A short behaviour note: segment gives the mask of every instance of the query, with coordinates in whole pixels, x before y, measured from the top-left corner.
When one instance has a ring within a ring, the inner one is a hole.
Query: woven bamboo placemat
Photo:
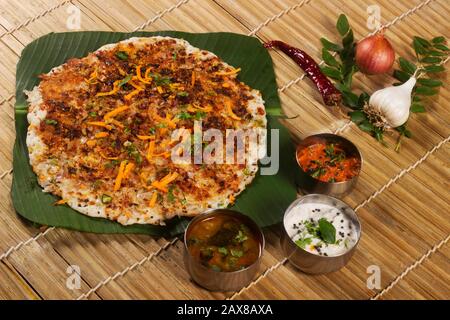
[[[0,19],[0,144],[0,265],[0,298],[9,299],[161,299],[165,298],[184,299],[316,299],[320,298],[343,299],[450,298],[450,276],[449,271],[450,241],[449,186],[450,94],[447,84],[440,91],[439,98],[427,102],[427,113],[413,116],[409,123],[415,137],[404,142],[400,153],[382,146],[348,122],[343,116],[324,107],[316,91],[294,63],[280,53],[272,52],[283,109],[288,116],[300,115],[297,119],[286,121],[287,127],[299,138],[318,132],[338,132],[352,140],[364,154],[365,165],[356,189],[343,200],[357,209],[364,233],[355,256],[345,268],[329,275],[311,276],[299,272],[283,258],[279,248],[279,225],[265,230],[267,245],[260,274],[249,286],[237,292],[213,293],[204,290],[192,283],[183,266],[181,241],[177,239],[158,239],[141,235],[94,235],[52,228],[38,230],[15,215],[10,198],[12,150],[15,135],[13,117],[15,70],[21,51],[29,42],[50,32],[74,31],[68,19],[79,10],[81,19],[78,30],[176,30],[193,32],[230,31],[257,37],[261,40],[280,39],[306,50],[320,61],[320,37],[335,38],[334,26],[338,13],[343,12],[349,17],[357,39],[372,32],[367,27],[368,8],[374,1],[315,0],[293,1],[170,0],[150,1],[37,0],[25,3],[0,0],[2,11]],[[412,57],[409,43],[414,34],[429,38],[439,35],[450,37],[450,3],[446,0],[376,1],[381,14],[381,21],[398,54],[405,57]],[[357,76],[356,86],[373,91],[392,79]],[[367,285],[372,268],[380,268],[381,286],[373,288]],[[73,270],[80,273],[81,281],[78,289],[66,284]],[[387,136],[388,144],[395,144],[394,137]],[[448,75],[442,79],[448,84]]]

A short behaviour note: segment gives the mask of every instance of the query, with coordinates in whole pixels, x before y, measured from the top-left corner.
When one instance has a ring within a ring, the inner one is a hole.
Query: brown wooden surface
[[[210,293],[193,284],[183,266],[181,241],[138,235],[94,235],[53,228],[44,235],[15,214],[10,197],[12,150],[15,135],[13,119],[15,68],[22,50],[29,42],[50,32],[71,31],[66,28],[67,9],[74,4],[81,10],[81,30],[131,31],[144,25],[144,30],[177,30],[193,32],[227,31],[253,35],[263,40],[278,38],[304,49],[320,61],[320,37],[335,38],[334,24],[340,11],[349,17],[357,39],[370,33],[366,26],[366,8],[376,2],[380,6],[382,23],[388,25],[386,32],[399,55],[412,58],[409,42],[414,35],[430,38],[439,34],[450,38],[450,2],[446,0],[357,1],[329,0],[296,1],[233,0],[160,0],[156,1],[134,0],[95,1],[91,0],[38,0],[25,2],[0,0],[0,145],[0,256],[15,246],[0,262],[0,299],[73,299],[79,297],[93,299],[203,299],[207,298],[260,299],[367,299],[371,298],[392,299],[450,299],[449,236],[450,232],[449,179],[450,93],[448,87],[448,75],[442,78],[446,84],[440,91],[439,97],[427,102],[427,114],[413,115],[408,123],[415,137],[404,142],[400,154],[382,145],[350,124],[342,134],[355,142],[366,160],[357,188],[344,200],[356,208],[362,223],[363,235],[357,252],[346,268],[328,275],[311,276],[298,272],[290,263],[282,263],[283,256],[279,249],[279,225],[265,230],[267,245],[260,274],[249,287],[234,293]],[[335,131],[347,123],[347,119],[323,106],[319,95],[308,80],[299,79],[302,74],[296,65],[285,56],[272,51],[283,109],[287,115],[300,117],[285,122],[295,136],[301,138],[313,133]],[[355,85],[371,92],[393,81],[389,76],[369,77],[358,75]],[[81,289],[71,290],[66,287],[68,265],[78,265],[81,270]],[[381,268],[381,289],[367,289],[367,266],[376,265]],[[388,135],[387,142],[392,145],[396,140]]]

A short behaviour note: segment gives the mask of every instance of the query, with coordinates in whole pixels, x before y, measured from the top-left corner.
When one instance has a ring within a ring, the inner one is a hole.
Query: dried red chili
[[[322,72],[318,64],[314,60],[314,59],[302,50],[291,46],[281,41],[275,40],[263,44],[267,48],[277,48],[286,54],[296,62],[313,82],[322,96],[325,104],[330,106],[340,104],[342,98],[342,94],[335,87],[331,82]]]

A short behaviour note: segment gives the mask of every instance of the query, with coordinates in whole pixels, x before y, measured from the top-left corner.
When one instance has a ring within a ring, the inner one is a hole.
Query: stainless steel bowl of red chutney
[[[350,140],[338,135],[325,133],[310,136],[304,139],[297,145],[296,152],[296,157],[299,168],[297,183],[300,189],[305,193],[316,193],[329,195],[337,197],[341,197],[345,195],[355,186],[362,167],[362,157],[357,147]]]
[[[238,212],[226,209],[215,209],[207,212],[193,219],[186,229],[184,239],[185,248],[184,259],[185,265],[193,280],[202,287],[214,291],[236,291],[250,283],[254,278],[259,269],[261,259],[264,248],[264,236],[262,231],[252,219]]]

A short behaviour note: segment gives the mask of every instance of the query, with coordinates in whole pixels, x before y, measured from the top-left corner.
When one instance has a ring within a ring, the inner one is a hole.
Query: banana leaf
[[[66,206],[56,206],[52,204],[58,199],[50,194],[42,192],[42,188],[38,185],[36,176],[30,166],[26,144],[27,120],[27,105],[24,90],[30,90],[39,83],[38,76],[65,62],[70,58],[85,56],[105,44],[112,43],[134,36],[147,36],[162,35],[185,39],[194,46],[213,52],[230,64],[242,69],[239,79],[262,92],[268,114],[269,128],[280,129],[280,160],[279,171],[276,175],[268,176],[258,175],[247,189],[238,197],[233,208],[251,217],[261,226],[267,226],[280,222],[286,207],[295,199],[296,191],[292,173],[296,170],[294,150],[288,131],[279,123],[276,116],[281,114],[280,103],[271,58],[260,42],[254,38],[232,33],[210,33],[196,34],[173,31],[162,31],[160,32],[141,32],[129,33],[107,32],[84,32],[52,33],[37,39],[24,48],[16,71],[16,95],[15,116],[16,138],[13,153],[13,180],[11,192],[14,206],[19,215],[37,224],[53,226],[94,233],[140,233],[161,236],[175,235],[183,232],[188,222],[186,218],[176,218],[168,222],[166,226],[138,225],[125,226],[113,221],[85,216]]]

